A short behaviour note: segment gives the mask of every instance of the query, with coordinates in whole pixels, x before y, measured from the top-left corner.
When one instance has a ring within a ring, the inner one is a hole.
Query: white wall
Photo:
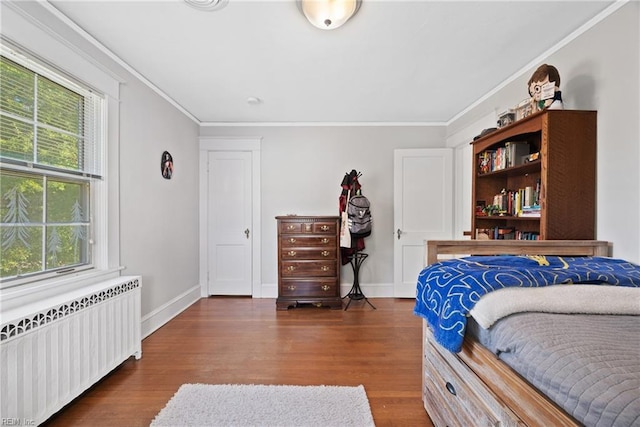
[[[104,91],[108,90],[119,106],[119,117],[112,117],[109,126],[109,151],[115,153],[117,158],[109,158],[110,171],[117,175],[116,188],[110,188],[110,228],[119,227],[119,245],[114,252],[117,256],[109,261],[113,267],[124,266],[124,275],[141,275],[143,279],[142,296],[143,334],[148,334],[199,298],[198,253],[198,125],[143,83],[128,66],[124,66],[89,38],[81,36],[82,31],[45,2],[6,2],[2,1],[2,24],[3,36],[85,82]],[[172,180],[162,179],[160,171],[161,154],[167,149],[174,157],[175,173]],[[119,170],[110,170],[119,160]]]
[[[263,137],[261,146],[262,254],[262,280],[265,287],[275,287],[277,283],[276,225],[275,216],[288,214],[309,215],[338,215],[338,199],[341,189],[340,185],[345,173],[355,169],[362,173],[361,181],[363,193],[370,199],[374,224],[372,235],[365,240],[366,250],[369,256],[360,273],[360,280],[367,296],[374,296],[377,288],[393,284],[393,150],[401,148],[418,148],[443,147],[445,132],[444,127],[409,127],[315,126],[307,127],[286,126],[282,127],[202,127],[201,136],[259,136]],[[342,266],[342,283],[349,285],[353,279],[350,265]]]
[[[560,73],[563,100],[567,109],[598,110],[597,199],[597,239],[613,242],[613,256],[627,259],[634,262],[640,262],[640,145],[640,31],[640,2],[630,2],[556,51],[549,52],[525,70],[510,83],[460,117],[448,127],[447,146],[464,148],[466,155],[465,161],[470,162],[471,151],[467,149],[469,141],[483,129],[495,125],[495,113],[511,107],[527,97],[527,81],[539,64],[548,63],[557,67]],[[469,207],[470,189],[461,192],[468,195],[456,202],[460,205]],[[469,229],[471,212],[469,208],[464,219]],[[576,207],[575,215],[580,215],[580,207]],[[470,179],[465,183],[470,187]]]
[[[126,268],[123,274],[139,274],[143,276],[142,299],[143,318],[146,322],[142,333],[148,333],[173,315],[177,309],[184,308],[200,296],[199,281],[199,229],[198,206],[199,202],[198,151],[198,126],[136,79],[131,79],[121,89],[120,148],[121,262]],[[161,155],[165,150],[170,152],[174,161],[174,173],[172,179],[166,180],[161,175]],[[160,317],[154,321],[153,315]]]

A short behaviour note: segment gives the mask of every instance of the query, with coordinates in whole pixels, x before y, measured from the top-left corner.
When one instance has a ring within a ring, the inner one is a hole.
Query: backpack
[[[347,209],[349,228],[352,237],[357,238],[361,238],[369,236],[371,234],[372,226],[372,220],[369,200],[363,195],[359,194],[351,197],[348,203]]]

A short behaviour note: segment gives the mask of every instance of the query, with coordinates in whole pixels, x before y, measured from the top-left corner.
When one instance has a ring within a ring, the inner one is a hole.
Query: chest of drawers
[[[295,307],[299,304],[308,303],[318,306],[328,306],[333,309],[339,309],[343,306],[340,294],[339,233],[339,216],[277,216],[278,245],[278,297],[276,303],[277,310],[285,310],[291,307]]]

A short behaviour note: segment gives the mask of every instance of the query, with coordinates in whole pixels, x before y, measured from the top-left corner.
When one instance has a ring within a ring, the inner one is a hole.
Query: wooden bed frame
[[[424,406],[436,426],[456,425],[545,426],[579,426],[580,424],[489,351],[474,340],[465,337],[461,353],[451,353],[434,342],[427,320],[423,320],[423,360],[422,377]],[[426,265],[439,261],[439,256],[492,255],[501,254],[524,255],[609,256],[610,244],[604,241],[554,241],[466,240],[462,241],[427,241]]]

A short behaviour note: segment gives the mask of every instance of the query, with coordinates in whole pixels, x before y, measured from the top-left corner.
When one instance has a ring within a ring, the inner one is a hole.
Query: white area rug
[[[239,427],[262,426],[266,427],[303,426],[325,427],[332,426],[350,426],[364,427],[375,426],[364,387],[360,385],[356,387],[336,386],[293,386],[271,385],[226,385],[184,384],[153,420],[150,426],[235,426]]]

